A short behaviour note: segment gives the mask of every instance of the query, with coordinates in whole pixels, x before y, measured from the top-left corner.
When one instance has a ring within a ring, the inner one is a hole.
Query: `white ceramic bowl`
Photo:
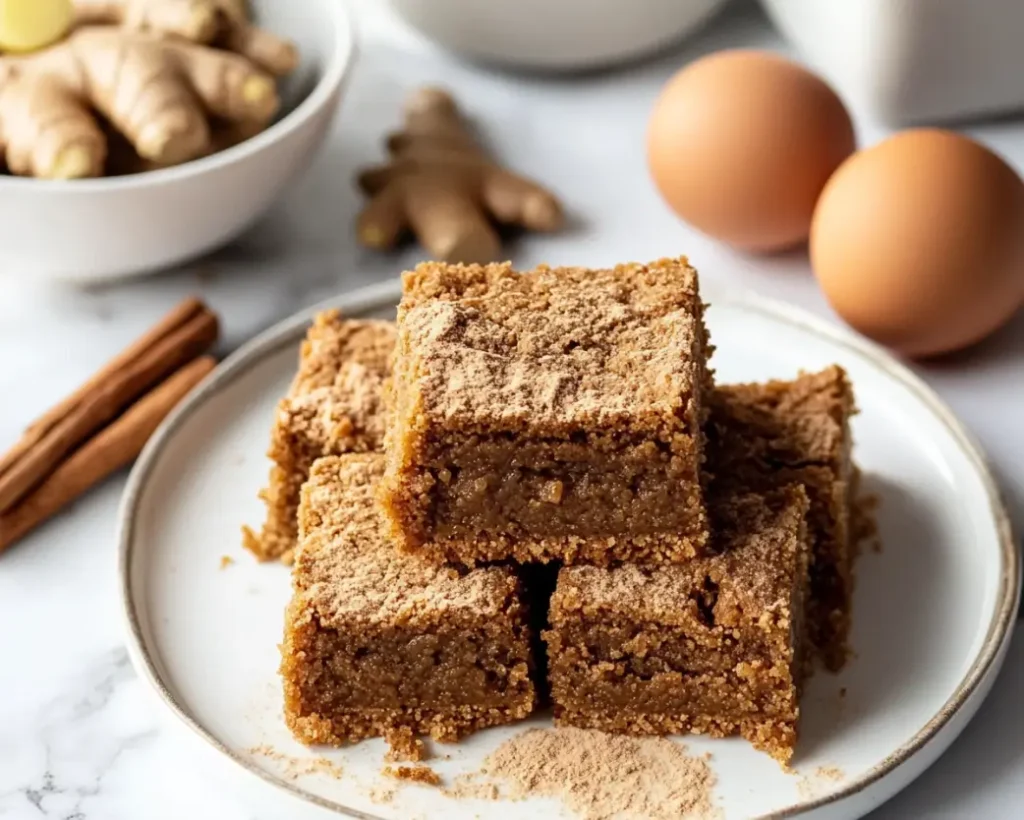
[[[572,71],[603,67],[643,56],[666,46],[697,28],[728,0],[390,0],[392,7],[404,20],[423,34],[445,47],[474,59],[530,70]]]
[[[343,0],[253,0],[252,7],[259,23],[299,44],[302,66],[281,86],[285,113],[270,128],[246,142],[209,157],[172,168],[130,176],[62,182],[0,176],[0,274],[41,276],[80,281],[108,279],[156,270],[197,256],[230,241],[259,217],[316,153],[332,120],[354,53],[353,29]]]

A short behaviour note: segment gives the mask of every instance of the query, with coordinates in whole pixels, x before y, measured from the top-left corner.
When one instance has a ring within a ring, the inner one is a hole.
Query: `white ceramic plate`
[[[713,359],[721,382],[784,377],[837,362],[849,370],[862,412],[855,420],[856,452],[871,491],[880,495],[881,553],[868,552],[859,560],[853,638],[856,656],[840,676],[816,675],[806,695],[802,736],[791,775],[740,740],[684,739],[693,752],[711,751],[718,780],[715,797],[727,818],[772,817],[856,818],[868,812],[914,779],[949,745],[977,709],[994,681],[1012,630],[1020,586],[1018,559],[997,490],[976,446],[952,414],[928,388],[883,352],[801,312],[753,296],[713,294],[708,321],[718,350]],[[372,791],[380,785],[384,746],[379,739],[341,750],[307,750],[292,740],[282,722],[277,650],[290,586],[286,567],[256,565],[240,547],[239,526],[262,521],[257,493],[266,479],[265,449],[274,409],[294,370],[298,345],[311,311],[269,331],[233,355],[162,427],[139,460],[126,490],[121,523],[121,567],[130,652],[140,674],[185,726],[235,764],[308,802],[359,817],[528,818],[564,816],[558,803],[539,799],[505,804],[449,799],[433,788],[405,785],[390,803],[374,803]],[[547,725],[543,715],[517,727],[486,730],[431,763],[445,779],[476,768],[486,753],[527,725]],[[335,301],[349,315],[390,315],[398,297],[397,283]],[[344,770],[340,778],[309,761],[325,756]],[[223,554],[236,561],[221,571]]]

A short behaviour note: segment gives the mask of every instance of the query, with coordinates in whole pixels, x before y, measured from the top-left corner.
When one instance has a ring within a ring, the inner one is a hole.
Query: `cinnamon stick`
[[[65,506],[114,472],[133,461],[159,424],[187,393],[213,369],[215,361],[212,357],[204,356],[192,361],[130,407],[116,420],[71,455],[37,488],[14,508],[0,516],[0,553]]]
[[[208,349],[218,336],[217,317],[197,299],[191,298],[184,301],[147,333],[107,364],[75,392],[32,424],[17,443],[0,461],[0,514],[8,511],[55,470],[66,456],[148,390],[186,362]]]

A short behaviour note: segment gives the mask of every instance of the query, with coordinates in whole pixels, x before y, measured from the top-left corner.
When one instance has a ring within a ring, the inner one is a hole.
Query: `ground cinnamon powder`
[[[697,757],[687,754],[686,748],[662,737],[638,738],[570,728],[529,730],[506,741],[485,760],[479,772],[458,778],[447,794],[457,797],[521,799],[534,796],[556,797],[584,820],[611,820],[624,816],[661,820],[711,820],[722,816],[712,799],[715,777],[706,755]]]

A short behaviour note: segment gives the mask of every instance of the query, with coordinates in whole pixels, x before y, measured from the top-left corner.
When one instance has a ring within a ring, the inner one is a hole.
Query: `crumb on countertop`
[[[222,570],[234,564],[235,560],[230,556],[225,554],[221,556],[219,563],[219,568]]]

